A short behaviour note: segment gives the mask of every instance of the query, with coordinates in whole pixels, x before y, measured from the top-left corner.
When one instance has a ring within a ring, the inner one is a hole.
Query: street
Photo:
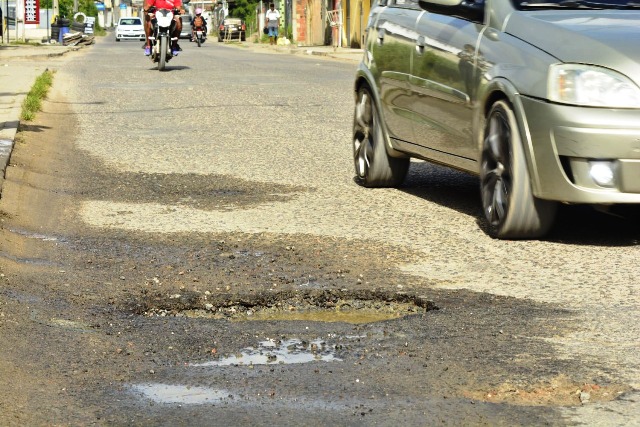
[[[420,425],[639,425],[640,416],[639,296],[640,208],[627,207],[624,219],[580,206],[563,206],[556,226],[544,241],[495,241],[484,233],[477,178],[415,160],[401,189],[366,189],[354,184],[351,139],[355,62],[218,43],[211,36],[201,48],[181,39],[183,50],[161,73],[143,54],[140,41],[116,43],[111,34],[92,46],[73,53],[55,71],[53,89],[35,121],[22,124],[2,189],[0,267],[0,425]]]

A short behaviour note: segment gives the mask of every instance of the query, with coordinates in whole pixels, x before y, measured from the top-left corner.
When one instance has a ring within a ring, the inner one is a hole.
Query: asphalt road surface
[[[250,45],[227,46],[209,39],[201,48],[182,40],[183,51],[160,73],[143,53],[139,42],[116,43],[111,36],[70,56],[56,68],[53,90],[35,121],[22,124],[0,198],[2,237],[0,241],[0,425],[530,425],[638,425],[640,418],[639,294],[640,210],[629,208],[618,217],[575,206],[562,207],[558,224],[547,239],[539,241],[496,241],[483,232],[477,178],[421,162],[413,162],[406,184],[400,189],[367,190],[354,184],[351,145],[354,62],[282,53]]]

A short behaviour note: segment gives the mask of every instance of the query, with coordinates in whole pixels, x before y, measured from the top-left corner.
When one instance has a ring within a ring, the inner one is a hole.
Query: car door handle
[[[384,41],[385,33],[386,32],[382,29],[379,29],[378,31],[377,38],[377,42],[379,46],[382,46]]]
[[[424,53],[425,45],[426,44],[424,36],[419,36],[416,42],[416,52],[418,55],[422,55]]]

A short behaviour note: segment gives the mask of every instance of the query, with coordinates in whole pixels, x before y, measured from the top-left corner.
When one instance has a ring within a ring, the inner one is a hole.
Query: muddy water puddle
[[[211,366],[261,365],[276,364],[298,364],[314,362],[326,362],[343,361],[336,356],[333,346],[329,345],[323,340],[319,339],[311,341],[307,341],[298,339],[288,339],[286,340],[266,340],[259,343],[257,347],[251,347],[243,349],[240,353],[224,357],[220,357],[215,360],[189,365],[198,367]]]
[[[330,323],[341,322],[353,324],[362,324],[371,323],[401,318],[416,313],[412,313],[407,311],[397,312],[382,312],[374,310],[351,310],[347,311],[331,310],[293,310],[289,311],[279,310],[257,310],[259,311],[248,310],[247,312],[239,313],[235,313],[230,319],[237,322],[254,321],[297,321],[326,322]],[[221,315],[203,310],[188,310],[181,313],[186,317],[193,318],[219,318],[226,317]]]
[[[184,404],[191,405],[216,403],[234,399],[233,395],[225,390],[221,390],[204,387],[197,387],[181,385],[175,385],[156,383],[151,383],[147,384],[132,385],[132,391],[140,394],[144,397],[157,403],[168,404]]]

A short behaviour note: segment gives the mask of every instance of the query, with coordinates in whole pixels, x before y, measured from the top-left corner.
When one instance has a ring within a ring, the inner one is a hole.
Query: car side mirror
[[[445,15],[458,17],[475,22],[484,22],[484,0],[419,0],[419,4],[421,8],[429,12]]]

